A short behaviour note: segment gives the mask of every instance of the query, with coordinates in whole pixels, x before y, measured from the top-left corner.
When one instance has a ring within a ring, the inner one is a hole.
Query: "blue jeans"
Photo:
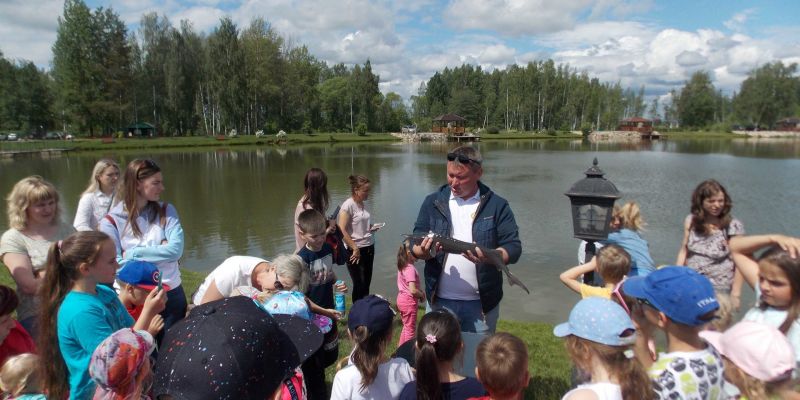
[[[487,313],[483,314],[481,300],[453,300],[436,297],[433,304],[429,304],[431,310],[437,310],[446,309],[455,315],[459,321],[461,327],[461,331],[487,335],[495,333],[497,322],[499,318],[499,305]]]

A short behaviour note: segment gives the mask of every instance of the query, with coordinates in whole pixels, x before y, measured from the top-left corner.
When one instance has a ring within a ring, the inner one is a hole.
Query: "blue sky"
[[[368,57],[381,79],[381,91],[396,91],[406,99],[437,70],[469,63],[489,70],[550,58],[601,79],[636,88],[644,85],[649,97],[664,96],[670,89],[677,88],[696,70],[709,70],[717,87],[727,93],[735,91],[750,70],[770,61],[800,62],[800,25],[795,21],[800,12],[800,1],[718,1],[542,0],[413,0],[397,1],[375,0],[241,0],[87,0],[90,7],[112,7],[134,32],[143,13],[156,12],[167,17],[176,27],[182,19],[189,19],[198,31],[209,33],[217,25],[220,17],[228,15],[242,28],[254,17],[263,16],[278,31],[297,45],[304,44],[319,58],[330,63],[363,63]],[[0,49],[6,57],[31,60],[43,68],[49,68],[58,19],[63,6],[62,0],[0,0]]]

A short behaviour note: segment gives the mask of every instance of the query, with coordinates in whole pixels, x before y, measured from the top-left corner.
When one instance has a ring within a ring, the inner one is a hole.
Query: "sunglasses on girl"
[[[623,283],[625,279],[624,279],[618,283],[614,288],[612,292],[612,296],[613,294],[618,300],[620,304],[629,316],[630,314],[631,316],[631,311],[628,306],[621,292],[621,288]]]
[[[468,164],[471,162],[476,164],[477,165],[481,165],[482,161],[471,158],[461,154],[456,154],[451,152],[447,154],[447,160],[451,162],[457,160],[459,163],[464,164]]]

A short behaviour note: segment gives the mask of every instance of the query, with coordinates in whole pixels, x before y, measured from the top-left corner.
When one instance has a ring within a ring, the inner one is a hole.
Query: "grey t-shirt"
[[[5,232],[0,239],[0,261],[8,253],[22,254],[28,256],[31,260],[34,276],[39,271],[45,269],[47,259],[47,255],[51,244],[56,241],[63,239],[75,231],[73,227],[62,223],[54,235],[48,240],[36,240],[27,236],[17,229],[10,229]],[[27,295],[20,292],[17,287],[17,292],[20,302],[17,311],[19,321],[38,315],[38,300],[35,295]]]

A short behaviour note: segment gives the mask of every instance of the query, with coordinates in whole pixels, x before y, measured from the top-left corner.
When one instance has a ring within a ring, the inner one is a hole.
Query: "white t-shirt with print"
[[[649,369],[648,373],[653,382],[654,388],[658,399],[709,400],[725,399],[723,388],[724,381],[723,374],[723,366],[721,358],[714,348],[709,345],[706,349],[693,352],[682,352],[660,353],[658,359]]]
[[[219,292],[226,298],[238,294],[235,289],[240,286],[252,286],[251,275],[256,266],[268,261],[260,258],[248,256],[232,256],[225,260],[208,275],[195,294],[193,300],[193,304],[199,304],[213,280]]]
[[[460,254],[447,254],[437,290],[437,296],[445,299],[470,301],[480,299],[476,265]],[[459,198],[450,193],[449,207],[452,224],[452,238],[469,243],[473,242],[472,227],[480,200],[480,194],[478,190],[474,195],[466,199]]]
[[[362,376],[355,365],[351,364],[336,373],[331,391],[331,400],[386,400],[397,399],[407,383],[415,380],[411,367],[405,359],[394,358],[379,366],[377,375],[373,383],[362,393],[361,388]]]

